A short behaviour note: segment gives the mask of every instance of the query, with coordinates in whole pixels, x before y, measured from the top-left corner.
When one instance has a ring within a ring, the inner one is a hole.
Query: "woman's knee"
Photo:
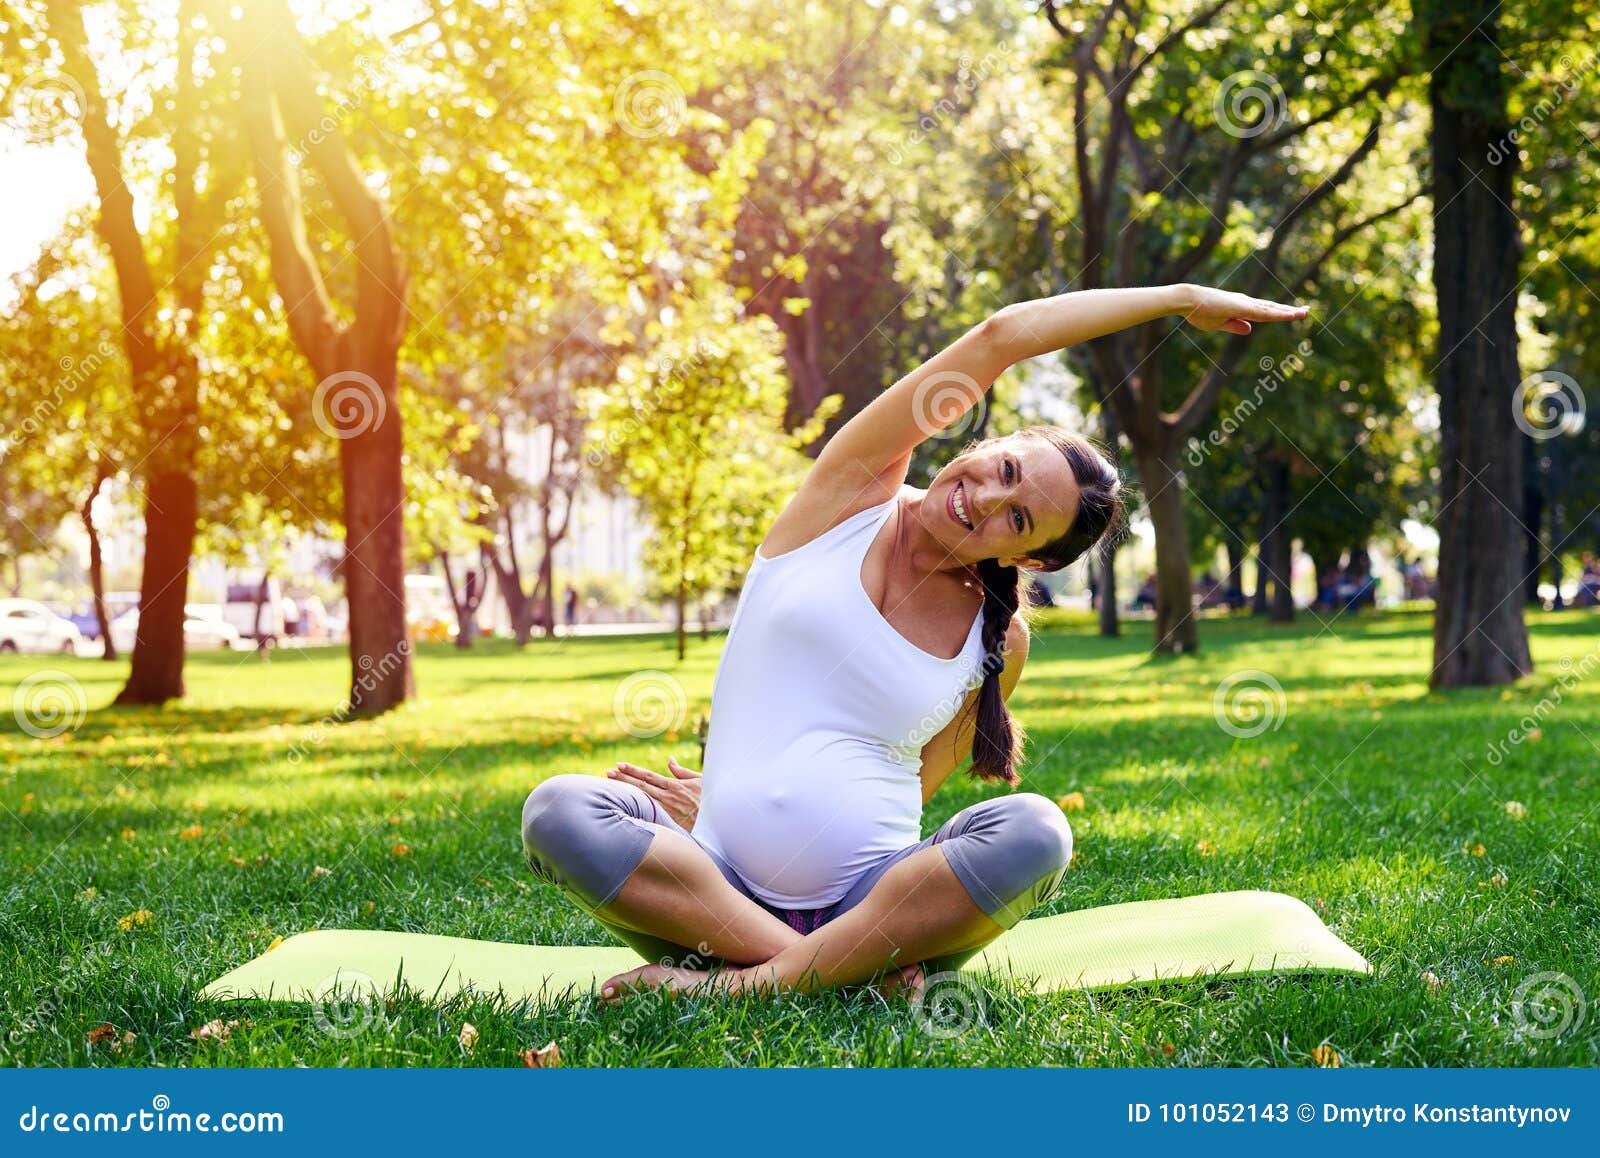
[[[1037,879],[1059,874],[1070,865],[1073,851],[1073,835],[1070,824],[1060,807],[1045,797],[1035,793],[1020,793],[1004,798],[1009,806],[1007,840],[1015,843],[1023,874]]]
[[[1050,898],[1058,887],[1072,858],[1073,840],[1071,828],[1060,808],[1036,793],[1018,793],[983,802],[969,821],[946,847],[953,866],[980,908],[1001,925],[1009,927]]]
[[[607,904],[642,858],[653,833],[637,814],[638,808],[625,787],[600,778],[576,774],[562,774],[541,783],[527,796],[522,813],[523,846],[530,868],[544,881],[572,891],[589,907]]]

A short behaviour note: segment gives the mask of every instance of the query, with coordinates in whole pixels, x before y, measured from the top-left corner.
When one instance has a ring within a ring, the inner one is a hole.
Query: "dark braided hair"
[[[983,589],[982,617],[983,679],[976,703],[971,774],[977,778],[1015,784],[1020,780],[1015,768],[1020,758],[1024,736],[1005,703],[1000,684],[1006,635],[1019,606],[1020,576],[1017,568],[1002,566],[995,558],[978,563],[976,570]],[[1018,436],[1044,439],[1056,447],[1066,459],[1079,489],[1079,502],[1072,524],[1062,537],[1029,554],[1040,561],[1042,571],[1051,572],[1064,568],[1094,547],[1108,531],[1121,522],[1124,512],[1120,478],[1114,466],[1086,439],[1049,425],[1025,428]]]

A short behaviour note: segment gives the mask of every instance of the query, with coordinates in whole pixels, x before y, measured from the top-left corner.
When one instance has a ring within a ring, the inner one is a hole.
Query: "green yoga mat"
[[[1244,891],[1100,907],[1024,921],[967,964],[963,972],[1020,982],[1038,992],[1119,987],[1168,980],[1290,973],[1371,974],[1364,958],[1333,934],[1307,905],[1294,898],[1270,892]],[[198,995],[202,999],[258,998],[288,1001],[312,1001],[356,988],[390,993],[397,978],[431,999],[469,990],[537,1000],[593,991],[605,978],[638,966],[642,959],[629,948],[524,945],[401,932],[328,930],[303,933],[209,983]]]

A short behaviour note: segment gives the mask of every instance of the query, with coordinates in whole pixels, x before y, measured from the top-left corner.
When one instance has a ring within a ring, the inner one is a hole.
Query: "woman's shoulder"
[[[880,509],[894,502],[916,497],[923,492],[900,481],[862,478],[853,489],[840,479],[819,478],[814,470],[773,524],[760,545],[758,553],[761,558],[770,560],[800,549],[867,511]]]

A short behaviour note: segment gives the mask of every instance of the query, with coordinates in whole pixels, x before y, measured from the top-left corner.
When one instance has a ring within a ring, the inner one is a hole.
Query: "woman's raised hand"
[[[1233,292],[1202,286],[1187,286],[1191,298],[1179,313],[1182,318],[1202,331],[1212,332],[1219,331],[1242,335],[1252,332],[1252,323],[1290,321],[1305,317],[1309,311],[1307,307],[1285,305]]]
[[[701,794],[701,774],[684,768],[669,756],[668,766],[673,775],[669,777],[627,762],[619,762],[615,768],[607,773],[609,778],[635,785],[657,802],[673,821],[686,830],[692,830],[697,817]]]

